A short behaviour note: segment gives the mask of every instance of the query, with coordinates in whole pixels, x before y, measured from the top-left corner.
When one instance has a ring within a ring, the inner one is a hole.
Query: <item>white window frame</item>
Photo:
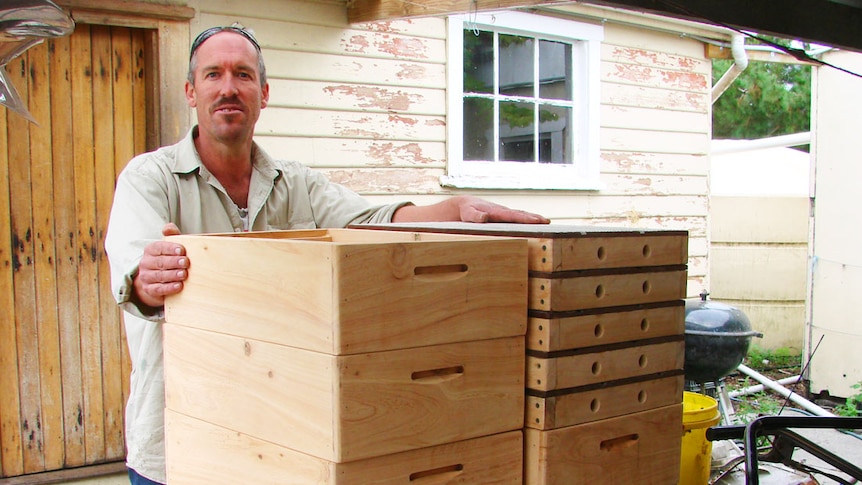
[[[448,174],[441,177],[441,184],[448,187],[489,189],[600,190],[599,108],[600,104],[600,50],[604,29],[599,25],[519,12],[506,11],[452,16],[448,17],[448,81],[447,140]],[[463,161],[463,37],[465,29],[474,27],[481,29],[558,41],[572,43],[574,100],[573,133],[575,150],[573,163],[564,165],[532,162]]]

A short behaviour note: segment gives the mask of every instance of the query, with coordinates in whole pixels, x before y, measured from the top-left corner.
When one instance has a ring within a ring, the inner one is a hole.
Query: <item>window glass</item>
[[[516,12],[493,13],[450,18],[450,75],[460,73],[460,78],[450,76],[449,103],[448,174],[441,179],[444,184],[459,187],[502,188],[516,187],[539,188],[596,188],[598,184],[598,130],[599,42],[603,33],[600,26]]]

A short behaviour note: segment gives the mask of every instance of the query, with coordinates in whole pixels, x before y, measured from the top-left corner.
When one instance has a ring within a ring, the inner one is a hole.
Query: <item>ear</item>
[[[185,83],[185,95],[188,105],[193,108],[196,107],[196,103],[195,90],[194,86],[187,80]]]
[[[269,85],[267,81],[262,88],[261,105],[261,109],[266,108],[267,104],[268,104],[269,94]]]

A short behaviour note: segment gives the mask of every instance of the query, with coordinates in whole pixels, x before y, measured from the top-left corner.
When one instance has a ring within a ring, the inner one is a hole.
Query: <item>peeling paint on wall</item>
[[[695,69],[699,64],[696,60],[689,57],[678,56],[642,49],[635,48],[615,47],[611,55],[617,59],[641,65],[647,65],[657,67],[677,68],[683,70],[690,71]]]
[[[364,53],[370,45],[368,41],[365,36],[359,35],[352,35],[348,41],[342,43],[343,47],[346,52],[357,53]]]
[[[417,124],[418,120],[414,118],[392,114],[388,117],[390,122],[396,123],[413,126]]]
[[[417,64],[400,64],[401,70],[397,72],[397,77],[400,79],[421,79],[425,77],[427,71],[425,67]]]
[[[394,161],[401,159],[413,164],[431,164],[435,162],[432,158],[424,156],[421,148],[418,143],[409,143],[397,146],[393,143],[384,143],[380,144],[375,144],[369,147],[366,152],[369,158],[374,161],[370,164],[384,167],[394,165]]]
[[[384,88],[349,85],[327,86],[324,91],[331,95],[340,95],[352,97],[361,101],[355,106],[363,108],[373,108],[391,111],[407,111],[413,103],[421,102],[421,96],[417,95],[411,95],[402,91],[394,91]]]
[[[388,53],[396,57],[417,58],[425,59],[428,58],[426,46],[422,40],[417,38],[392,38],[389,36],[384,36],[384,40],[375,43],[375,46],[382,52]]]
[[[708,88],[707,76],[697,73],[662,70],[643,66],[616,64],[614,74],[617,79],[639,84],[652,85],[658,85],[666,88],[669,87],[702,91]]]

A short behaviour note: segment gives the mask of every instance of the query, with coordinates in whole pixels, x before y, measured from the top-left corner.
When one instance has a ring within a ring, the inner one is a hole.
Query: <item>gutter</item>
[[[727,89],[730,85],[748,66],[748,57],[745,51],[744,38],[743,34],[734,34],[731,39],[731,51],[734,63],[731,67],[716,83],[712,89],[712,103],[714,104],[718,99]]]

